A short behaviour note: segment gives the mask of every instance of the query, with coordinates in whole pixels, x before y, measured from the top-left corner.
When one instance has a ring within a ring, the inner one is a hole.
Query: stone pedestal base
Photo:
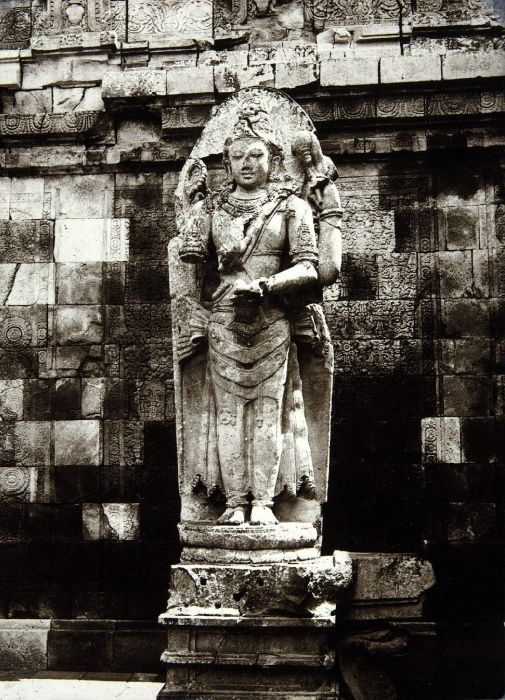
[[[172,567],[168,609],[159,622],[169,627],[167,648],[161,659],[167,666],[167,681],[158,698],[284,698],[338,698],[334,669],[335,658],[334,625],[336,603],[343,599],[352,581],[352,561],[347,553],[337,552],[332,556],[297,560],[296,554],[313,545],[316,535],[314,528],[301,527],[299,532],[292,526],[279,527],[275,535],[280,550],[270,550],[268,539],[252,528],[232,531],[229,540],[217,541],[223,536],[219,530],[215,533],[217,552],[240,552],[259,553],[259,562],[250,557],[248,563],[230,563],[226,554],[222,563],[190,563],[193,555],[190,546],[199,547],[199,530],[183,532],[189,543],[182,563]],[[281,561],[268,562],[274,553]],[[229,544],[230,550],[224,550],[223,544]]]
[[[179,698],[220,698],[228,700],[246,698],[290,700],[294,698],[315,699],[334,699],[339,697],[338,686],[334,670],[335,660],[334,622],[332,618],[313,619],[272,617],[249,618],[211,617],[197,616],[192,618],[165,614],[159,620],[169,627],[167,648],[161,659],[167,666],[166,684],[158,695],[158,700]]]

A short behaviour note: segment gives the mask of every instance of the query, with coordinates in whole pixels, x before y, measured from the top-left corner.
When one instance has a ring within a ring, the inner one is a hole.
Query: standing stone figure
[[[289,99],[273,90],[244,90],[236,95],[232,122],[227,125],[222,151],[226,182],[210,193],[207,187],[207,170],[201,159],[187,162],[179,188],[178,259],[193,269],[184,294],[179,294],[179,322],[175,346],[182,373],[189,359],[198,355],[195,386],[191,392],[191,371],[186,374],[182,397],[183,420],[180,436],[188,433],[188,419],[194,448],[185,447],[181,492],[203,493],[206,499],[224,495],[225,508],[217,523],[232,525],[272,525],[278,522],[272,510],[275,497],[316,499],[316,478],[312,445],[322,438],[309,426],[329,422],[328,390],[322,393],[319,408],[312,395],[310,422],[305,397],[315,386],[305,387],[304,362],[324,364],[326,384],[331,383],[332,356],[327,327],[320,304],[322,287],[337,280],[341,256],[340,224],[341,212],[334,165],[323,154],[306,115],[296,106],[297,123],[277,124],[271,106]],[[315,448],[327,454],[328,444]]]

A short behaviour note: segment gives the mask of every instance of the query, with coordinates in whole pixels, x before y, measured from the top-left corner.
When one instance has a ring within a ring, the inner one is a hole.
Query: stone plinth
[[[353,565],[350,556],[343,552],[306,561],[293,561],[293,552],[297,552],[293,538],[298,535],[299,553],[317,537],[316,529],[306,523],[298,529],[292,522],[276,526],[278,532],[268,535],[269,528],[239,527],[222,542],[231,527],[208,528],[222,552],[229,552],[229,563],[182,563],[173,567],[167,612],[160,616],[160,622],[168,627],[168,644],[161,660],[167,665],[167,681],[158,698],[223,698],[255,696],[261,698],[338,698],[338,688],[334,674],[335,652],[335,614],[353,580]],[[250,563],[232,563],[234,555],[242,553],[264,553],[267,560],[272,554],[272,538],[278,545],[276,553],[280,558],[285,551],[286,558],[274,562]],[[183,525],[180,530],[183,540],[199,544],[202,536],[198,526]],[[181,559],[188,559],[187,546]],[[261,548],[247,550],[248,546]]]
[[[332,617],[313,619],[280,617],[236,618],[214,616],[206,617],[173,616],[168,613],[160,617],[160,621],[168,627],[168,647],[161,660],[168,665],[166,684],[158,696],[158,700],[170,698],[276,698],[286,700],[293,698],[338,698],[338,686],[334,669],[335,659],[334,622]]]

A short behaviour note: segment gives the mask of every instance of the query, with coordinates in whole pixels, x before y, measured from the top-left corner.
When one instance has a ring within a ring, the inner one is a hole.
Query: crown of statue
[[[276,149],[281,149],[281,144],[272,126],[268,112],[258,101],[250,100],[242,105],[238,113],[238,117],[232,132],[231,140],[235,140],[241,138],[259,138],[272,146]]]

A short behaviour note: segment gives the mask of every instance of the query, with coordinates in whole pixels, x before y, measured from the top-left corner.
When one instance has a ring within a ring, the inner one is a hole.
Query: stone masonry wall
[[[175,232],[173,200],[178,174],[212,108],[239,87],[260,85],[285,90],[303,105],[315,123],[324,151],[337,163],[344,215],[344,261],[341,282],[325,291],[325,308],[336,351],[330,487],[324,518],[324,550],[420,552],[434,563],[437,582],[427,601],[425,621],[411,631],[418,654],[417,668],[391,660],[391,670],[408,697],[499,697],[501,680],[499,616],[502,604],[499,538],[503,500],[505,339],[504,262],[505,184],[503,178],[503,64],[495,51],[502,43],[501,28],[475,3],[422,3],[406,8],[401,37],[394,8],[379,2],[366,14],[361,3],[223,2],[131,2],[127,23],[121,1],[83,3],[86,11],[76,25],[64,3],[10,0],[0,7],[0,490],[0,617],[0,645],[15,636],[19,618],[56,618],[40,623],[48,668],[72,668],[84,638],[96,648],[84,665],[88,670],[156,670],[159,638],[153,638],[145,668],[121,667],[121,639],[144,640],[134,623],[154,619],[164,609],[170,564],[178,561],[178,500],[170,310],[166,246]],[[221,178],[219,162],[210,163],[211,183]],[[47,635],[54,649],[48,662]],[[199,9],[190,22],[188,6]]]

